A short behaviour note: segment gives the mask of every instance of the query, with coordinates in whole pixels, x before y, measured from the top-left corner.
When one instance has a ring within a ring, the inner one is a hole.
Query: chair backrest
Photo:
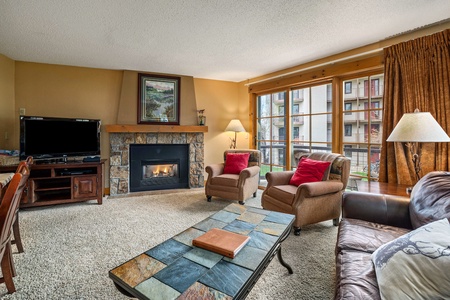
[[[23,191],[27,183],[30,172],[28,165],[26,161],[20,163],[18,168],[16,172],[11,180],[3,197],[1,201],[0,208],[0,252],[2,252],[6,244],[9,240],[11,236],[12,232],[12,226],[14,222],[16,217],[16,213],[19,207]]]
[[[260,166],[261,160],[261,153],[259,150],[251,149],[230,149],[224,151],[224,162],[226,159],[227,153],[250,153],[249,161],[248,163],[248,167],[255,166]]]
[[[303,152],[294,152],[294,163],[296,163],[295,167],[297,167],[301,157],[308,157],[315,160],[331,161],[330,174],[329,172],[328,180],[337,180],[341,181],[344,185],[344,190],[346,187],[348,182],[350,171],[350,159],[338,153],[320,152],[307,153]]]
[[[331,166],[329,178],[331,180],[340,180],[344,185],[343,189],[345,190],[346,187],[348,182],[350,171],[350,159],[344,156],[338,156],[334,161]]]

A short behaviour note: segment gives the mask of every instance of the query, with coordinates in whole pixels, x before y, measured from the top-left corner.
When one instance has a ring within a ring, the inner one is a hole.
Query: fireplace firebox
[[[189,188],[189,144],[130,144],[130,170],[129,174],[130,190],[132,192],[181,188]]]

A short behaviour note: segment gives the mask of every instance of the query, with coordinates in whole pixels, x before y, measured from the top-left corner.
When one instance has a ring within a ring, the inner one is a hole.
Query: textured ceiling
[[[372,43],[403,32],[450,18],[450,0],[114,0],[0,0],[0,52],[13,60],[110,69],[122,69],[195,76],[193,77],[233,81],[241,81]]]

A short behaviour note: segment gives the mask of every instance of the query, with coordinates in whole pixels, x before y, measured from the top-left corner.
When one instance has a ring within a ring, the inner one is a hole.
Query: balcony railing
[[[376,148],[372,148],[370,152],[370,159],[369,157],[367,148],[344,148],[344,155],[351,159],[351,175],[359,177],[368,177],[368,162],[370,161],[370,173],[371,180],[378,178],[379,160],[377,159],[373,159],[373,156],[378,157],[382,149]],[[332,152],[331,147],[326,146],[293,145],[294,152],[302,152],[306,153],[313,152]],[[286,149],[286,144],[273,144],[271,145],[260,145],[260,149],[263,156],[263,161],[269,161],[264,158],[265,155],[270,155],[270,150],[277,149],[283,153],[285,153]],[[293,159],[292,168],[296,167],[294,159]],[[261,174],[262,178],[266,175],[265,174]]]
[[[293,126],[294,125],[303,125],[304,123],[304,116],[294,116],[296,117],[292,117]]]

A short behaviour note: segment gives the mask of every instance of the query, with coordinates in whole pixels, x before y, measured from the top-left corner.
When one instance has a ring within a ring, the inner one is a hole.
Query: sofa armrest
[[[206,166],[205,170],[210,178],[215,177],[219,175],[223,174],[224,167],[224,163],[221,163],[217,164],[213,164]]]
[[[314,197],[329,194],[336,193],[342,190],[344,186],[342,182],[340,181],[334,180],[336,181],[322,181],[306,183],[301,184],[297,190],[296,197],[297,199],[301,192],[303,192],[306,197]]]
[[[342,218],[349,218],[358,219],[381,224],[411,229],[412,227],[409,212],[409,207],[410,199],[406,197],[381,194],[375,194],[359,192],[346,192],[343,194],[342,205]]]
[[[282,171],[280,172],[269,172],[265,175],[267,182],[267,188],[271,186],[282,185],[288,185],[290,180],[294,173],[294,171]]]

